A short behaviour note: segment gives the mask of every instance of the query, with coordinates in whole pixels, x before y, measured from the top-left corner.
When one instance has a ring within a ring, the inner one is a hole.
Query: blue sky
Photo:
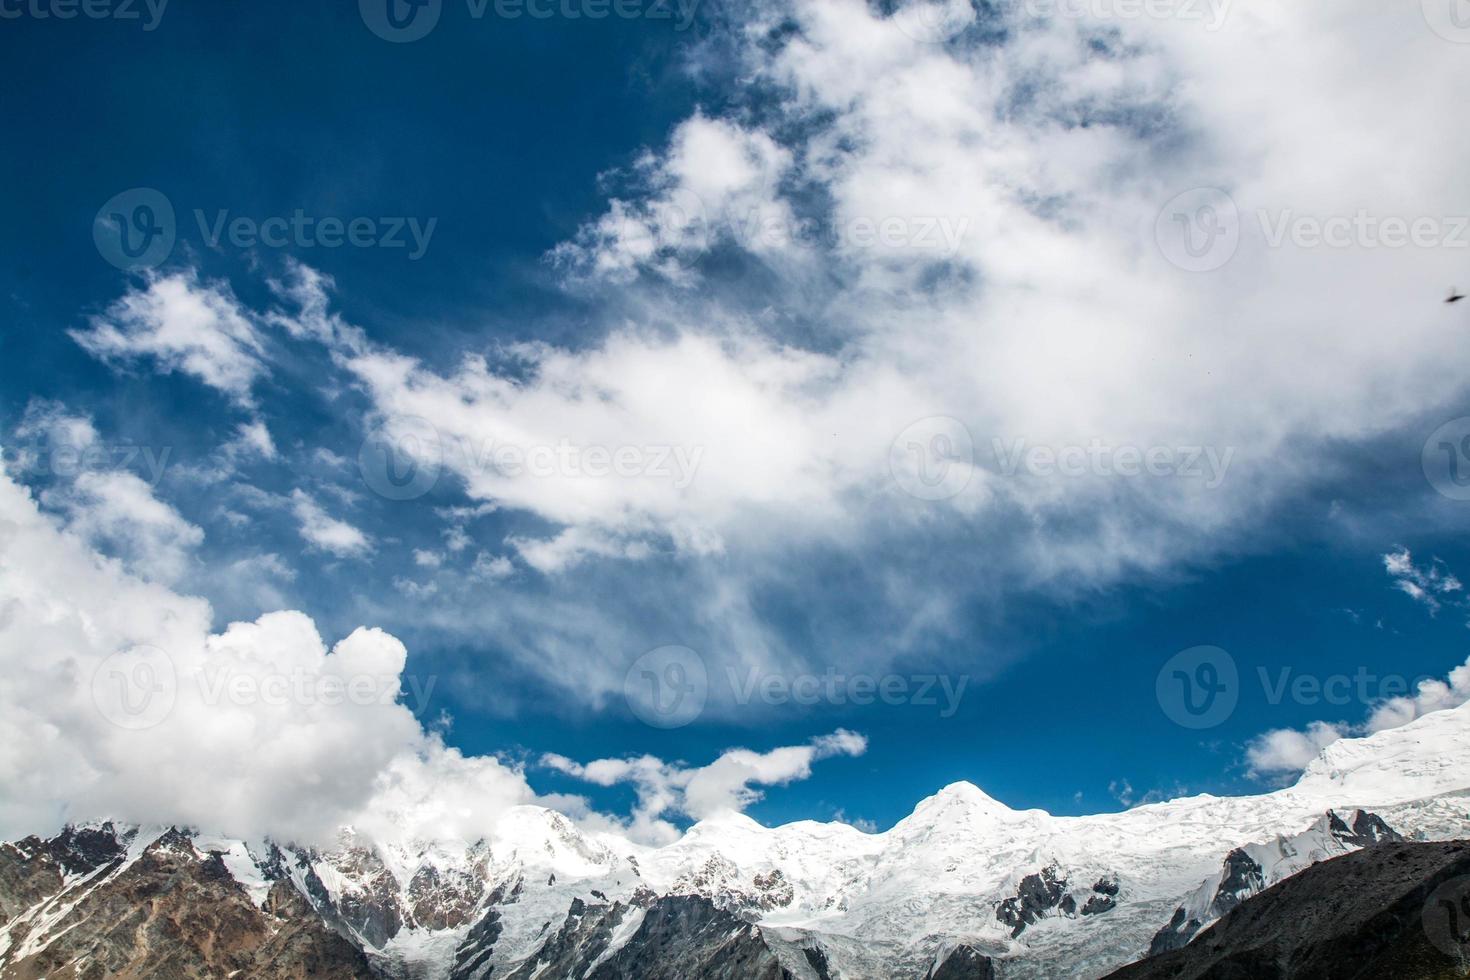
[[[1313,122],[1375,79],[1343,80],[1367,29],[1243,11],[1204,42],[1192,25],[1018,20],[994,5],[945,7],[954,28],[927,43],[886,9],[843,28],[816,7],[698,6],[689,25],[658,17],[476,19],[450,1],[426,38],[390,44],[369,31],[356,5],[173,3],[157,22],[21,17],[0,22],[0,50],[25,91],[3,101],[0,433],[8,468],[56,519],[142,576],[211,601],[216,629],[282,607],[310,614],[330,644],[362,625],[382,627],[408,645],[407,675],[435,680],[419,720],[461,751],[521,763],[537,792],[582,793],[613,813],[632,806],[630,785],[597,786],[539,761],[648,755],[700,765],[735,745],[765,752],[844,728],[867,736],[865,754],[840,753],[750,806],[762,821],[841,817],[887,826],[945,783],[968,779],[1011,806],[1091,813],[1182,792],[1249,793],[1290,775],[1250,761],[1264,733],[1328,722],[1359,732],[1387,691],[1376,681],[1341,705],[1267,696],[1260,675],[1443,677],[1465,661],[1468,504],[1436,490],[1421,459],[1431,432],[1470,411],[1461,377],[1470,323],[1440,298],[1465,260],[1453,223],[1470,205],[1451,175],[1467,150],[1462,136],[1409,155],[1376,101],[1341,135],[1378,151],[1331,173]],[[508,479],[473,460],[445,461],[431,491],[387,500],[364,475],[360,449],[402,417],[423,420],[459,450],[515,437],[640,450],[670,439],[702,460],[685,487],[649,480]],[[112,467],[142,475],[173,516],[142,534],[104,524],[69,470],[17,463],[17,451],[54,459],[59,419],[91,418]],[[1232,451],[1218,485],[1190,476],[1007,474],[995,446],[1019,440],[1042,446],[1088,445]],[[765,681],[833,672],[965,685],[952,714],[939,704],[733,704],[728,672]],[[647,650],[689,647],[711,677],[706,711],[674,730],[643,724],[623,696],[624,674]],[[1171,722],[1155,691],[1159,670],[1176,653],[1205,644],[1228,650],[1241,677],[1230,717],[1201,732]],[[1255,212],[1329,218],[1361,211],[1437,221],[1436,244],[1386,250],[1359,236],[1345,247],[1263,247]],[[211,242],[208,225],[297,214],[431,230],[418,257],[403,248]],[[1177,191],[1226,187],[1242,243],[1220,268],[1189,272],[1153,221]],[[139,187],[159,191],[175,210],[173,249],[150,269],[119,270],[93,241],[99,208]],[[1325,30],[1320,82],[1281,100],[1233,84],[1232,61],[1265,33],[1285,45]],[[1377,25],[1393,58],[1450,74],[1458,48],[1414,13]],[[215,297],[205,369],[145,330],[200,297]],[[960,461],[964,486],[928,500],[892,457],[913,425],[934,466]],[[877,247],[853,237],[891,218],[903,240]],[[177,292],[139,317],[124,306],[163,284]],[[131,447],[168,454],[158,481]]]

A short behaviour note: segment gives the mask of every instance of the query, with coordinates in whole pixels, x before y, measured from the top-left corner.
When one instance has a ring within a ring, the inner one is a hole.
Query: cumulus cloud
[[[1298,774],[1329,745],[1350,733],[1342,726],[1316,721],[1304,731],[1281,729],[1267,732],[1253,740],[1247,748],[1247,760],[1251,774],[1258,777],[1271,778]]]
[[[442,753],[397,698],[405,654],[400,642],[376,630],[360,630],[329,650],[306,615],[276,612],[213,634],[209,605],[134,576],[117,563],[98,557],[81,537],[44,516],[27,493],[0,471],[0,661],[4,661],[0,706],[0,826],[6,836],[53,826],[62,819],[111,816],[121,820],[178,822],[242,834],[267,833],[318,840],[354,818],[376,793],[378,776],[394,762],[409,767]]]
[[[620,825],[574,798],[538,796],[519,768],[493,756],[466,756],[423,727],[409,705],[425,707],[434,681],[406,673],[406,649],[396,638],[378,629],[361,628],[329,647],[308,615],[294,611],[275,612],[213,632],[209,603],[137,577],[42,512],[33,498],[0,468],[0,837],[13,838],[83,818],[173,823],[234,835],[326,843],[345,825],[383,842],[478,839],[508,807],[524,804],[564,804],[600,828]],[[700,770],[657,765],[680,800],[657,808],[704,816],[742,807],[757,797],[753,785],[777,785],[807,776],[815,759],[863,751],[862,737],[841,731],[804,746],[759,753],[736,749]],[[628,778],[603,761],[587,767],[604,786]]]
[[[840,729],[804,745],[781,747],[763,753],[741,748],[728,750],[709,765],[693,768],[647,755],[627,759],[607,758],[583,764],[556,754],[542,756],[543,765],[599,786],[633,785],[639,800],[629,821],[620,825],[632,839],[658,845],[678,838],[679,830],[665,817],[677,815],[701,820],[744,811],[763,797],[759,787],[785,784],[809,778],[814,762],[837,756],[861,756],[868,746],[863,735]]]
[[[127,362],[140,359],[150,359],[160,372],[183,372],[245,405],[252,403],[251,388],[256,379],[268,373],[262,337],[225,286],[201,282],[192,272],[152,277],[143,289],[131,290],[101,315],[92,318],[87,329],[71,331],[71,336],[91,354],[106,361]]]

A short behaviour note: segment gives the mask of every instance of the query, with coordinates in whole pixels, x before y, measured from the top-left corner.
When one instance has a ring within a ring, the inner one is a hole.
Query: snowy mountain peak
[[[1458,707],[1427,714],[1401,727],[1388,729],[1360,738],[1344,738],[1326,747],[1304,772],[1295,789],[1301,793],[1327,797],[1349,796],[1355,800],[1372,803],[1400,803],[1428,796],[1470,789],[1470,771],[1462,761],[1470,757],[1470,702]]]
[[[990,796],[971,782],[959,781],[946,786],[920,804],[920,808],[929,803],[948,806],[961,805],[974,809],[989,810],[996,810],[1008,813],[1016,812],[1004,804]]]
[[[713,814],[664,847],[643,846],[539,805],[510,807],[475,841],[372,841],[364,831],[345,831],[333,849],[250,843],[162,827],[143,830],[103,823],[0,847],[0,911],[13,917],[0,925],[0,959],[31,956],[71,935],[67,910],[105,879],[118,883],[96,892],[124,914],[135,880],[182,876],[207,883],[247,918],[293,907],[298,926],[350,941],[346,954],[366,956],[388,976],[451,980],[587,974],[598,959],[664,948],[671,929],[691,928],[720,946],[734,929],[756,946],[739,946],[738,956],[773,957],[800,978],[819,959],[832,976],[920,979],[960,943],[1013,980],[1100,975],[1147,952],[1177,948],[1250,896],[1320,861],[1386,842],[1470,837],[1470,708],[1429,715],[1407,726],[1331,745],[1296,786],[1252,797],[1191,797],[1114,813],[1072,818],[1012,809],[967,781],[945,786],[887,832],[867,834],[842,823],[799,822],[768,828],[740,813]],[[582,972],[553,973],[551,964],[575,963]],[[6,881],[26,886],[6,899]]]

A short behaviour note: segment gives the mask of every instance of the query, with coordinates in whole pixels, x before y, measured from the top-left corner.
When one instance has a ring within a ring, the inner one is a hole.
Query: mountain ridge
[[[961,949],[965,969],[1011,978],[1102,975],[1148,953],[1184,945],[1236,905],[1314,863],[1386,841],[1470,836],[1470,710],[1462,706],[1332,749],[1293,786],[1251,797],[1193,796],[1109,814],[1073,817],[1010,808],[967,781],[950,784],[916,804],[912,813],[884,832],[869,833],[845,824],[800,821],[769,828],[734,812],[697,823],[675,842],[651,848],[605,830],[588,830],[557,810],[530,805],[508,808],[478,841],[378,841],[345,827],[331,846],[303,847],[160,827],[82,823],[47,842],[35,837],[0,848],[0,910],[14,909],[0,925],[0,972],[62,940],[61,921],[44,910],[93,901],[88,883],[65,871],[63,858],[85,838],[95,850],[124,852],[110,875],[122,875],[158,842],[234,885],[261,917],[279,905],[286,885],[331,933],[349,942],[382,976],[442,980],[511,976],[529,963],[573,964],[580,977],[627,962],[649,969],[644,949],[619,958],[626,944],[685,944],[678,962],[717,964],[727,955],[764,963],[774,977],[921,978],[946,969],[942,957]],[[41,854],[53,854],[54,876],[21,875]],[[725,950],[735,931],[747,937]]]

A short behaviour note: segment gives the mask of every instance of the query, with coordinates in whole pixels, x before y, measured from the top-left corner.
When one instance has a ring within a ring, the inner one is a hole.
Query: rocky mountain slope
[[[1389,843],[1314,865],[1244,902],[1185,947],[1116,971],[1108,980],[1188,980],[1241,977],[1256,980],[1341,980],[1389,978],[1396,980],[1446,980],[1470,976],[1470,860],[1470,842],[1443,843]]]
[[[1331,745],[1293,787],[1256,797],[1194,797],[1099,816],[1067,817],[1010,809],[968,783],[946,787],[885,833],[868,834],[846,825],[802,822],[770,829],[736,813],[705,821],[662,849],[639,846],[615,834],[588,832],[560,813],[536,807],[513,807],[476,841],[369,840],[346,829],[330,849],[236,840],[203,833],[96,823],[0,847],[0,976],[367,976],[444,980],[479,978],[789,977],[804,980],[1100,977],[1149,953],[1190,949],[1218,918],[1319,862],[1400,841],[1470,838],[1470,707],[1428,715],[1405,727]]]

